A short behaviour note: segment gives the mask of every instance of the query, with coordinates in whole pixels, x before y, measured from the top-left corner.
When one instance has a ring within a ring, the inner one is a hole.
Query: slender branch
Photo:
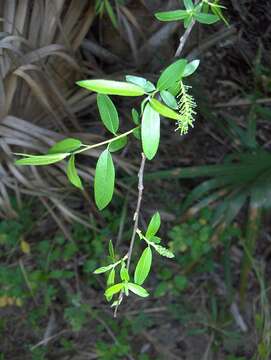
[[[129,270],[135,239],[138,228],[139,215],[140,213],[141,205],[143,194],[144,187],[143,182],[145,163],[146,161],[146,157],[143,152],[141,155],[142,155],[140,167],[138,174],[138,196],[136,210],[134,214],[133,220],[134,222],[133,230],[131,239],[129,249],[127,256],[127,270]],[[116,305],[114,313],[114,317],[116,317],[117,316],[118,308],[123,298],[124,294],[122,290],[119,295],[118,301],[118,305]]]
[[[180,56],[182,52],[186,42],[195,24],[195,20],[191,20],[193,21],[191,23],[182,36],[181,36],[179,45],[177,50],[175,54],[175,57],[179,57]]]
[[[180,40],[179,45],[175,54],[175,57],[179,57],[180,56],[182,52],[186,42],[195,24],[195,20],[193,19],[189,26],[181,37]],[[197,0],[195,3],[196,6],[198,4],[200,0]]]
[[[140,168],[138,175],[138,197],[136,210],[133,217],[134,223],[132,236],[129,249],[127,263],[127,270],[129,270],[134,243],[138,227],[139,216],[143,194],[144,187],[143,182],[145,164],[146,160],[146,156],[142,152],[142,156]]]
[[[90,145],[85,145],[85,147],[81,149],[74,152],[72,153],[74,154],[78,154],[94,148],[98,147],[111,143],[124,137],[127,136],[133,132],[135,132],[133,131],[139,127],[136,127],[126,132],[108,140],[106,140],[102,142],[96,144]]]

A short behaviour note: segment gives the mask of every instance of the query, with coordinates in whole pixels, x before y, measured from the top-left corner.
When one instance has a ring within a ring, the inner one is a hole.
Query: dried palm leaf
[[[78,122],[81,115],[87,113],[90,107],[95,101],[95,96],[87,93],[74,85],[76,80],[84,76],[84,65],[78,53],[79,48],[92,23],[94,16],[93,2],[88,0],[3,0],[0,4],[0,147],[1,160],[0,167],[0,217],[16,215],[11,206],[8,193],[12,191],[16,194],[29,194],[50,200],[50,209],[56,209],[63,214],[65,219],[81,221],[85,225],[89,225],[88,219],[80,214],[82,205],[77,196],[73,196],[73,192],[67,182],[65,174],[65,162],[52,167],[34,168],[19,168],[15,166],[13,153],[17,151],[25,151],[33,153],[45,153],[54,142],[61,140],[65,136],[76,136],[89,143],[96,141],[99,136],[91,134],[91,125]],[[79,165],[79,173],[86,181],[91,182],[94,169],[89,169],[83,163]],[[125,163],[119,159],[117,164],[128,172],[133,170],[132,166]],[[99,156],[97,151],[86,154],[91,158]]]

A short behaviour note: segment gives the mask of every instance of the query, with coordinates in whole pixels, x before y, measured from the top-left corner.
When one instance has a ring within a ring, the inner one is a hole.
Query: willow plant
[[[83,189],[83,185],[76,168],[76,156],[97,147],[103,148],[97,162],[94,181],[94,199],[99,210],[103,210],[111,202],[114,192],[115,182],[114,153],[124,148],[127,144],[129,136],[135,136],[142,145],[142,160],[139,175],[139,191],[137,207],[134,218],[134,227],[129,252],[121,257],[116,254],[112,241],[109,242],[109,252],[110,264],[96,269],[94,274],[106,274],[106,285],[105,298],[117,309],[123,299],[124,295],[128,296],[130,292],[142,297],[147,297],[150,293],[142,286],[148,277],[152,264],[153,252],[168,258],[173,258],[174,254],[168,249],[161,245],[161,238],[157,236],[161,223],[158,211],[152,216],[145,232],[138,228],[138,219],[143,189],[143,176],[145,160],[152,160],[158,151],[160,140],[160,121],[162,117],[173,121],[176,129],[182,135],[187,133],[189,129],[194,126],[196,102],[191,94],[191,89],[186,83],[186,78],[194,74],[199,67],[200,61],[196,60],[190,62],[181,58],[170,65],[160,75],[156,84],[142,77],[127,75],[124,81],[116,81],[100,79],[78,81],[77,85],[97,94],[97,104],[101,120],[106,129],[113,135],[110,139],[92,145],[84,144],[78,139],[69,138],[57,143],[43,155],[16,154],[25,156],[16,161],[16,165],[32,165],[37,166],[50,165],[67,159],[66,173],[70,183],[79,189]],[[162,21],[183,21],[185,28],[191,26],[197,21],[204,24],[212,24],[223,18],[220,5],[204,0],[195,5],[192,0],[184,0],[185,9],[163,12],[155,14],[156,18]],[[131,129],[121,133],[118,111],[111,97],[115,96],[128,97],[137,97],[142,98],[140,108],[131,110],[131,115],[134,125]],[[135,263],[133,277],[130,271],[134,241],[136,236],[144,248],[140,257]]]

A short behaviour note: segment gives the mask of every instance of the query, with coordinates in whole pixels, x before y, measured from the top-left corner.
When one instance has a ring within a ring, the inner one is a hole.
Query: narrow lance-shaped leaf
[[[161,91],[162,90],[166,90],[175,84],[176,82],[181,80],[186,66],[188,61],[184,59],[180,59],[169,66],[163,71],[157,83],[157,89]]]
[[[157,112],[163,116],[167,118],[178,120],[180,120],[181,116],[176,112],[170,108],[163,104],[154,98],[150,100],[150,104],[153,109]]]
[[[109,144],[108,149],[110,152],[114,152],[118,151],[122,149],[126,146],[128,141],[127,136],[121,138],[114,140],[116,141],[113,141]]]
[[[132,83],[139,86],[143,88],[145,92],[151,92],[155,90],[155,86],[151,82],[144,78],[136,76],[127,75],[126,77],[126,81],[130,83]]]
[[[129,281],[130,277],[127,269],[125,265],[123,265],[120,270],[120,276],[122,281]]]
[[[147,159],[151,160],[155,155],[157,151],[159,146],[160,136],[160,118],[159,113],[154,110],[148,103],[144,110],[142,119],[141,134],[143,150],[145,155],[146,155]]]
[[[133,108],[131,113],[132,115],[132,119],[135,124],[135,125],[139,125],[139,114],[137,110]]]
[[[108,205],[112,198],[114,190],[115,178],[115,171],[113,161],[110,152],[106,149],[100,156],[97,163],[94,182],[94,189],[95,201],[100,211]]]
[[[108,288],[105,292],[105,294],[106,298],[110,298],[114,295],[118,293],[124,288],[124,284],[122,283],[118,283],[120,284],[116,284]]]
[[[83,81],[78,81],[77,84],[78,85],[89,90],[102,94],[112,95],[127,96],[141,96],[145,94],[145,91],[140,87],[136,85],[124,82],[115,81],[107,80],[81,80]]]
[[[197,14],[197,12],[194,16],[197,21],[203,24],[207,24],[209,25],[215,23],[220,20],[218,16],[213,14],[203,13],[201,13]]]
[[[164,247],[160,245],[156,244],[152,242],[151,241],[151,246],[153,246],[156,251],[162,256],[169,258],[174,258],[174,254],[171,251]]]
[[[128,82],[141,87],[144,88],[145,84],[146,86],[147,81],[148,80],[142,77],[135,76],[129,75],[128,74],[125,78],[127,82]]]
[[[163,90],[160,93],[162,99],[165,104],[169,107],[175,110],[178,109],[178,105],[176,99],[169,91]]]
[[[58,142],[49,149],[48,154],[55,154],[72,152],[80,148],[82,144],[80,140],[72,138],[68,138]]]
[[[118,26],[118,22],[116,16],[112,7],[112,5],[111,5],[109,0],[105,0],[105,7],[108,15],[112,23],[117,30]]]
[[[76,156],[72,155],[71,156],[68,163],[67,170],[67,176],[70,182],[76,187],[82,190],[83,190],[82,182],[77,172],[75,165],[75,157]]]
[[[68,153],[64,153],[62,154],[40,155],[34,156],[30,156],[26,158],[20,159],[15,162],[17,166],[18,165],[28,165],[41,166],[53,164],[58,162],[64,159],[71,154]]]
[[[147,277],[150,271],[151,266],[152,262],[152,252],[150,247],[148,246],[143,252],[138,262],[135,270],[134,279],[135,283],[142,285]]]
[[[184,0],[184,5],[187,11],[188,10],[192,10],[194,7],[193,1],[191,0]]]
[[[176,21],[185,19],[186,18],[190,15],[184,10],[175,10],[171,11],[161,12],[155,13],[155,16],[158,20],[163,21]]]
[[[117,265],[113,264],[110,264],[110,265],[98,268],[94,271],[94,274],[101,274],[111,270],[112,269]]]
[[[145,297],[149,296],[149,294],[144,288],[139,285],[131,283],[128,283],[127,285],[128,289],[137,295],[141,297]]]
[[[98,94],[97,97],[97,103],[100,115],[104,125],[110,132],[114,134],[118,131],[119,125],[119,118],[117,110],[114,104],[110,98],[106,95],[102,94]]]
[[[152,217],[147,229],[146,234],[146,238],[148,239],[154,236],[158,231],[160,227],[161,223],[160,215],[159,212],[156,212]]]
[[[110,272],[107,279],[107,286],[111,286],[114,285],[115,281],[115,268],[112,268]]]

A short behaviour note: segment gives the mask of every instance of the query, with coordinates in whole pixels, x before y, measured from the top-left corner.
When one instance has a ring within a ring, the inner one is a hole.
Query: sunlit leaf
[[[169,107],[176,110],[177,108],[178,110],[178,105],[176,99],[169,91],[163,90],[160,93],[162,99],[165,104]]]
[[[75,165],[75,157],[76,156],[72,155],[71,156],[68,163],[67,170],[67,176],[70,182],[76,187],[82,190],[83,190],[83,187],[82,182],[77,172]]]
[[[124,284],[122,283],[118,283],[120,284],[116,284],[108,288],[105,292],[106,299],[107,298],[109,298],[118,293],[124,288]]]
[[[115,281],[115,268],[112,268],[110,272],[107,279],[107,286],[111,286],[114,285]]]
[[[213,14],[203,13],[196,13],[194,16],[197,21],[203,24],[207,24],[209,25],[218,22],[220,20],[219,17],[219,16]]]
[[[57,143],[49,149],[48,154],[49,154],[70,153],[80,148],[82,144],[80,140],[72,138],[67,138]]]
[[[148,246],[143,252],[136,266],[134,277],[134,280],[136,284],[142,285],[147,277],[150,271],[151,266],[152,262],[152,252],[150,247]]]
[[[94,274],[101,274],[111,270],[111,269],[115,267],[115,264],[110,264],[110,265],[103,267],[97,268],[94,272]]]
[[[157,112],[163,116],[167,118],[178,120],[180,120],[181,117],[179,113],[176,112],[167,106],[163,104],[154,98],[150,100],[150,104],[153,109]]]
[[[114,81],[108,80],[81,80],[83,81],[78,81],[77,84],[78,85],[89,90],[102,94],[112,95],[127,96],[141,96],[145,94],[145,91],[140,87],[136,85],[125,82]]]
[[[171,11],[161,12],[155,13],[155,16],[158,20],[163,21],[173,21],[184,20],[188,15],[187,11],[183,10],[175,10]]]
[[[160,227],[161,223],[160,215],[159,212],[156,212],[152,217],[147,229],[146,234],[146,238],[148,239],[154,236],[158,231]]]
[[[17,166],[18,165],[29,165],[40,166],[53,164],[58,162],[64,159],[71,154],[67,153],[64,153],[62,154],[40,155],[35,156],[35,155],[27,157],[27,158],[20,159],[15,162]]]
[[[158,253],[162,256],[169,258],[174,258],[174,254],[171,251],[164,247],[160,245],[153,243],[151,243],[151,244]]]
[[[159,146],[160,136],[160,118],[159,113],[154,110],[148,103],[144,110],[142,121],[141,133],[143,150],[145,155],[146,155],[147,159],[151,160],[155,155],[157,151]]]
[[[102,94],[98,94],[97,97],[97,103],[100,115],[104,125],[110,132],[114,134],[118,131],[119,125],[119,118],[117,110],[114,104],[110,98],[106,95]]]
[[[183,59],[180,59],[169,66],[163,71],[157,83],[157,89],[161,91],[162,90],[166,90],[174,85],[174,84],[182,79],[185,68],[187,64],[187,60]]]
[[[120,150],[124,148],[127,145],[128,139],[126,135],[125,137],[123,137],[111,142],[108,147],[109,151],[111,152],[115,152]]]
[[[103,151],[98,160],[96,167],[94,183],[94,189],[95,201],[100,211],[108,205],[112,198],[114,190],[115,178],[115,171],[113,161],[110,153],[107,149]]]
[[[197,69],[200,63],[200,60],[193,60],[193,61],[187,64],[184,71],[183,76],[184,77],[186,77],[192,75]]]
[[[149,295],[149,294],[144,288],[139,285],[131,283],[128,283],[127,285],[128,289],[137,295],[141,297],[148,297]]]

